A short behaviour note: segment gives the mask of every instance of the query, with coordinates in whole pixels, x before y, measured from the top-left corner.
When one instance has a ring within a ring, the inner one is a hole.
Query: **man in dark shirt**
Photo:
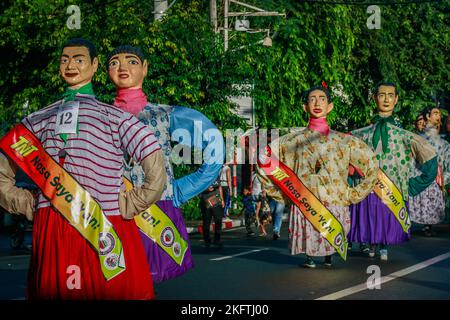
[[[200,205],[202,213],[203,227],[203,236],[207,249],[211,244],[210,233],[210,229],[211,219],[214,218],[215,227],[214,230],[214,240],[213,245],[218,248],[222,248],[221,235],[223,212],[225,205],[222,188],[219,183],[215,182],[214,184],[209,187],[205,191],[200,194]]]

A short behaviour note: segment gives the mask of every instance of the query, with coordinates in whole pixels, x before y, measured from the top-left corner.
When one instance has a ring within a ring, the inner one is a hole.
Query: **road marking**
[[[227,232],[234,231],[238,230],[245,229],[245,225],[244,227],[239,227],[233,228],[222,230],[222,232]]]
[[[412,266],[390,274],[381,278],[380,285],[404,276],[427,267],[444,260],[450,258],[450,252],[446,253],[422,262]],[[318,300],[334,300],[339,299],[352,294],[362,291],[367,290],[367,283],[363,283],[328,295],[315,299]]]
[[[234,257],[240,256],[253,253],[258,252],[265,250],[267,250],[270,248],[260,248],[262,249],[257,249],[240,253],[238,254],[228,256],[224,256],[222,257],[210,259],[212,261],[219,261],[233,258]]]

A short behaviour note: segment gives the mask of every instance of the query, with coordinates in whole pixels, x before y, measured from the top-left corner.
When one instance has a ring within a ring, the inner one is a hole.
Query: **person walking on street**
[[[210,230],[211,221],[214,220],[214,240],[212,245],[217,248],[222,248],[221,236],[223,213],[223,209],[225,206],[225,202],[223,198],[223,192],[220,183],[215,182],[204,191],[200,195],[201,200],[200,205],[202,213],[202,218],[203,238],[206,246],[208,249],[211,245]]]

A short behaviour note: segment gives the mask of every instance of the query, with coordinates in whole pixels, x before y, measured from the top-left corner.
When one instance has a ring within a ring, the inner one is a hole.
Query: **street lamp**
[[[269,34],[269,31],[271,30],[267,30],[267,34],[262,43],[263,46],[270,47],[272,46],[272,40]]]

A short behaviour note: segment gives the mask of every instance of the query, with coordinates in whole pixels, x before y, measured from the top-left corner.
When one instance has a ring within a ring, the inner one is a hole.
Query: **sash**
[[[23,124],[19,124],[7,133],[0,141],[0,148],[33,180],[53,206],[94,248],[98,253],[102,272],[106,280],[110,280],[125,270],[125,261],[122,248],[122,243],[112,225],[102,211],[100,206],[81,185],[54,160],[45,150],[38,139]]]
[[[178,229],[172,221],[157,204],[153,204],[147,209],[134,217],[136,223],[139,229],[148,237],[153,241],[174,260],[177,265],[181,266],[186,252],[188,248],[188,244],[182,237]],[[126,189],[129,190],[133,188],[133,183],[123,176],[123,179]]]
[[[346,260],[347,250],[348,245],[345,232],[340,222],[301,181],[291,169],[281,162],[275,156],[271,155],[270,147],[266,146],[265,154],[259,154],[258,164],[263,171],[278,188],[297,206],[305,217],[313,226],[335,249],[339,253],[343,260]]]
[[[411,223],[409,215],[402,195],[400,191],[384,172],[381,168],[378,172],[377,181],[374,188],[374,191],[381,200],[390,210],[394,215],[398,221],[401,225],[404,232],[408,233]]]

